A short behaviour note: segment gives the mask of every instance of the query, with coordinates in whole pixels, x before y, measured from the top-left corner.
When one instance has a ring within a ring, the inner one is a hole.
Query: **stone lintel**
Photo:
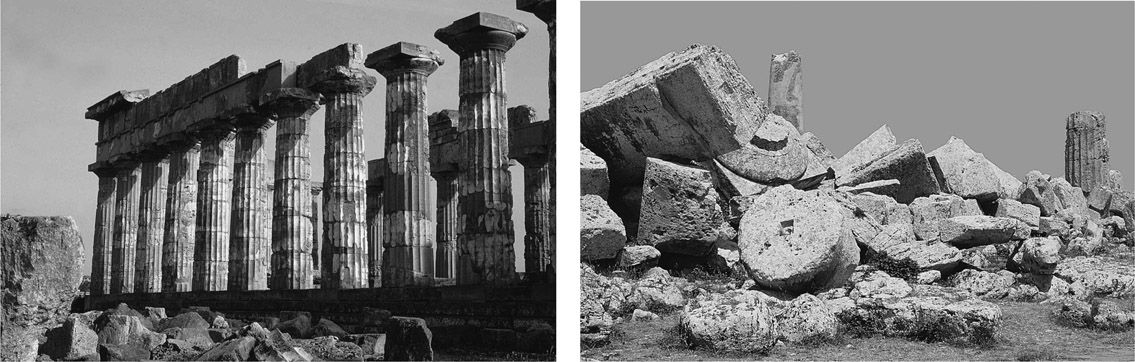
[[[507,51],[514,45],[516,41],[524,37],[529,29],[523,24],[500,15],[484,12],[478,12],[455,21],[451,24],[434,32],[435,38],[444,43],[457,53],[462,55],[465,51],[489,48]]]
[[[363,69],[363,65],[364,53],[361,45],[353,43],[344,43],[314,56],[310,59],[297,67],[295,82],[295,86],[299,88],[311,88],[321,81],[325,80],[323,73],[328,70],[338,67],[343,67],[349,69]]]
[[[85,119],[95,120],[100,122],[104,120],[111,114],[125,110],[149,96],[150,94],[148,89],[129,91],[124,90],[113,93],[95,104],[87,108],[85,115]]]
[[[444,61],[437,50],[417,44],[406,42],[398,42],[367,55],[365,66],[375,70],[385,77],[404,72],[420,72],[428,75],[433,73]]]
[[[547,23],[555,19],[556,9],[555,0],[516,0],[516,8],[519,10],[535,14],[538,18]]]

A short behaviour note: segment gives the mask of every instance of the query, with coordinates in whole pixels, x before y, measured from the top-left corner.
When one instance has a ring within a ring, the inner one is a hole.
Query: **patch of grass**
[[[872,266],[881,271],[885,272],[892,277],[899,278],[909,282],[913,282],[917,279],[920,269],[916,263],[909,258],[899,259],[895,259],[885,254],[872,252],[869,248],[864,248],[864,256],[867,261],[864,264]]]

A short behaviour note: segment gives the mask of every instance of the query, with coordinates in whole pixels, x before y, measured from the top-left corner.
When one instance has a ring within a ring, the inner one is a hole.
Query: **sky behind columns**
[[[401,40],[437,49],[445,62],[428,80],[428,111],[458,108],[457,84],[459,65],[458,56],[433,37],[434,31],[474,12],[485,11],[505,16],[529,26],[529,33],[507,54],[506,79],[509,107],[524,104],[533,106],[542,120],[548,117],[548,27],[532,14],[516,10],[514,0],[452,0],[430,1],[403,0],[249,1],[110,1],[4,0],[2,14],[0,120],[0,208],[2,212],[26,215],[70,215],[76,219],[86,248],[86,271],[90,266],[98,178],[86,168],[95,160],[97,122],[83,119],[86,108],[118,90],[150,89],[152,95],[233,53],[243,58],[250,73],[278,59],[301,62],[345,42],[360,43],[367,54]],[[383,157],[385,110],[385,79],[373,70],[366,71],[379,80],[374,90],[362,102],[367,160]],[[523,270],[523,171],[513,166],[514,223],[517,230],[516,261],[518,270]],[[323,181],[324,114],[321,110],[312,116],[310,140],[313,180]],[[275,129],[266,136],[269,158],[273,158]]]
[[[814,133],[838,158],[881,126],[887,123],[899,141],[918,138],[927,152],[942,146],[955,135],[1007,172],[1021,179],[1032,169],[1054,176],[1064,176],[1065,118],[1079,110],[1098,110],[1106,116],[1112,168],[1122,171],[1124,189],[1132,190],[1135,183],[1135,27],[1133,2],[668,2],[664,3],[584,2],[581,8],[581,91],[594,89],[670,52],[681,50],[695,43],[715,45],[730,54],[759,95],[767,94],[771,54],[796,50],[802,59],[804,129]]]

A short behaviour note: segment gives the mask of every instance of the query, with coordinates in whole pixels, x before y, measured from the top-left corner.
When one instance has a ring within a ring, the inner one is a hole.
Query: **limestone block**
[[[625,246],[619,256],[618,264],[621,269],[626,270],[647,270],[656,266],[661,256],[661,252],[651,246],[642,245],[640,246]]]
[[[882,156],[897,145],[895,137],[887,125],[883,125],[841,157],[833,162],[832,167],[835,171],[837,175],[848,173],[854,168],[859,165],[865,164],[877,158]]]
[[[921,270],[929,270],[950,271],[961,261],[962,257],[960,250],[953,246],[936,240],[926,241],[916,241],[909,230],[909,226],[905,227],[901,224],[884,225],[882,230],[873,238],[863,245],[875,252],[896,260],[911,259]]]
[[[597,260],[614,258],[624,246],[626,241],[626,231],[621,220],[610,208],[604,199],[596,195],[583,195],[580,200],[581,208],[581,234],[580,255],[582,260]]]
[[[905,142],[879,156],[864,163],[859,164],[842,174],[837,171],[836,186],[856,185],[872,181],[891,179],[898,179],[901,185],[889,195],[902,203],[909,203],[918,197],[930,195],[939,192],[939,187],[923,151],[922,144],[917,140],[913,139]]]
[[[681,315],[678,327],[687,342],[695,346],[713,350],[746,353],[762,353],[772,348],[776,343],[778,337],[776,321],[767,301],[772,298],[758,291],[744,290],[733,290],[723,293],[704,294],[686,306]]]
[[[384,352],[386,360],[409,361],[432,360],[434,356],[432,345],[433,334],[422,318],[392,317],[387,332],[387,339]]]
[[[24,327],[39,325],[56,325],[66,317],[83,276],[84,252],[83,242],[74,220],[68,216],[39,217],[9,216],[5,215],[0,220],[2,224],[3,247],[0,252],[3,261],[0,265],[4,299],[2,321],[5,327],[15,326]]]
[[[648,158],[643,188],[637,242],[652,245],[660,251],[699,256],[712,253],[714,243],[719,239],[719,231],[724,219],[718,201],[718,194],[713,185],[711,173],[707,170],[651,158]]]
[[[912,215],[912,221],[915,235],[918,240],[930,240],[938,237],[938,225],[942,220],[957,216],[974,215],[983,215],[975,200],[965,200],[958,196],[946,194],[937,194],[926,197],[919,197],[909,204]]]
[[[935,157],[950,188],[951,192],[964,198],[970,198],[982,200],[995,200],[1002,191],[1000,180],[997,173],[993,168],[992,163],[987,160],[984,155],[973,150],[961,139],[956,137],[951,137],[946,144],[928,153],[927,157]]]
[[[852,224],[846,220],[843,205],[828,193],[821,191],[801,191],[788,186],[780,186],[769,191],[757,198],[741,220],[738,241],[741,251],[741,261],[745,264],[751,278],[763,287],[797,293],[822,291],[843,284],[859,262],[859,250],[852,232]]]
[[[1005,217],[1017,219],[1034,228],[1039,228],[1040,224],[1040,208],[1034,205],[1024,204],[1016,200],[1010,199],[999,199],[995,216],[1000,217]]]
[[[1002,243],[1012,240],[1023,240],[1029,236],[1030,228],[1018,219],[994,217],[979,215],[977,216],[958,216],[943,220],[939,225],[939,239],[943,242],[949,243],[961,248],[968,248],[978,246]]]
[[[585,195],[594,194],[606,199],[610,189],[610,181],[608,177],[608,169],[605,161],[587,148],[581,145],[580,148],[580,170],[581,174],[580,179],[581,191],[581,195]]]
[[[1060,253],[1062,245],[1060,239],[1053,237],[1045,237],[1041,238],[1030,238],[1024,241],[1016,252],[1011,258],[1020,271],[1026,273],[1033,273],[1046,275],[1050,275],[1054,273],[1061,258]]]

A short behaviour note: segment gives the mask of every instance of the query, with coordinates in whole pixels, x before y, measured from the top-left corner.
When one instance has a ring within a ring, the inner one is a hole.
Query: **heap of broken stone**
[[[1019,180],[956,137],[928,153],[918,138],[899,142],[885,124],[841,157],[835,158],[816,134],[801,131],[799,55],[773,55],[774,76],[795,78],[793,86],[771,85],[769,99],[796,99],[793,103],[768,107],[751,87],[731,57],[715,47],[696,45],[660,58],[619,79],[581,95],[581,256],[583,267],[581,327],[585,344],[603,343],[612,324],[647,313],[682,311],[680,326],[691,345],[746,351],[765,351],[779,340],[800,340],[777,331],[804,330],[821,337],[866,319],[885,320],[862,332],[904,336],[934,334],[951,341],[981,343],[992,341],[1000,325],[1000,308],[986,300],[1004,298],[1035,301],[1135,296],[1135,266],[1130,257],[1135,231],[1135,200],[1121,188],[1117,171],[1109,172],[1110,182],[1095,183],[1099,193],[1087,192],[1063,178],[1032,171]],[[671,275],[691,275],[691,268],[735,277],[737,283],[719,293]],[[818,322],[783,317],[794,303],[805,303]],[[1108,255],[1129,255],[1099,271],[1081,265],[1101,262]],[[929,326],[914,321],[944,318],[945,322]],[[787,58],[797,63],[786,70],[776,64]],[[896,316],[909,316],[913,321],[892,321]],[[1125,315],[1135,324],[1135,311]],[[727,306],[731,313],[716,313]]]

